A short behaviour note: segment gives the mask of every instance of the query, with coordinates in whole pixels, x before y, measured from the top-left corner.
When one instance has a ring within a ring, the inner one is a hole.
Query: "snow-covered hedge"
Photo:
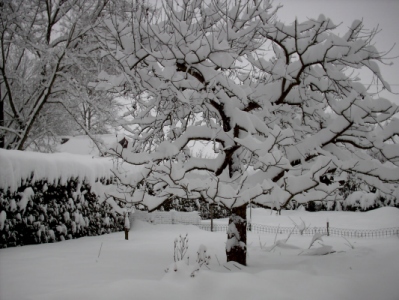
[[[201,218],[197,211],[187,212],[181,212],[173,210],[169,211],[155,211],[150,213],[146,211],[141,211],[137,210],[132,214],[130,216],[130,222],[136,219],[148,222],[155,224],[174,224],[199,225],[201,222]]]
[[[200,199],[195,201],[183,198],[173,197],[165,201],[160,208],[161,210],[165,211],[169,211],[173,210],[181,212],[187,212],[198,211],[199,215],[202,219],[211,219],[211,210],[213,210],[213,218],[217,219],[229,217],[232,212],[222,205],[211,205],[205,201]]]
[[[123,216],[118,212],[121,208],[113,202],[105,201],[103,196],[106,185],[112,180],[112,160],[65,154],[49,154],[4,150],[0,150],[0,248],[4,247],[52,242],[85,236],[98,235],[115,231],[123,230]]]
[[[345,200],[329,201],[312,201],[308,202],[305,206],[306,210],[311,211],[360,211],[364,212],[384,207],[395,207],[399,208],[399,189],[397,189],[396,192],[391,195],[385,195],[381,194],[378,190],[375,192],[368,192],[360,190],[353,192],[347,196]],[[291,209],[296,209],[298,206],[292,206]]]

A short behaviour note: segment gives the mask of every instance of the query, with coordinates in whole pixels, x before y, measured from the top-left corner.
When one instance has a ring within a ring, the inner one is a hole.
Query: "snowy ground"
[[[293,220],[296,224],[300,224],[302,219],[305,222],[306,226],[315,227],[325,227],[328,220],[330,227],[349,229],[378,229],[395,227],[399,227],[399,209],[388,207],[378,209],[366,212],[355,212],[343,211],[339,212],[331,211],[323,211],[315,213],[305,211],[297,212],[299,211],[285,210],[281,211],[281,216],[277,215],[275,211],[260,209],[252,209],[251,214],[249,208],[247,211],[247,216],[252,216],[252,223],[274,226],[289,227],[293,227]],[[213,220],[217,224],[228,224],[228,218]],[[211,223],[207,220],[203,220],[204,223]]]
[[[249,234],[248,241],[249,254],[247,267],[225,263],[224,245],[227,234],[219,232],[215,233],[203,231],[194,226],[174,225],[153,225],[137,221],[132,226],[129,241],[125,241],[123,232],[96,237],[89,237],[52,244],[19,247],[0,250],[0,300],[47,299],[223,299],[307,299],[399,300],[399,237],[375,239],[353,239],[349,241],[354,249],[341,237],[323,237],[324,243],[333,246],[335,253],[322,256],[297,255],[309,246],[311,236],[292,235],[288,241],[292,248],[276,248],[270,252],[265,249],[273,245],[275,236]],[[386,208],[367,213],[329,213],[328,218],[345,221],[344,225],[339,227],[356,228],[361,224],[362,229],[373,228],[378,225],[391,224],[399,226],[399,209]],[[179,263],[177,272],[173,272],[173,240],[181,234],[189,235],[189,266]],[[189,277],[195,266],[196,252],[201,244],[205,245],[212,258],[208,269],[203,267],[194,277]],[[257,210],[254,215],[268,224],[285,226],[287,216],[270,216],[270,212]],[[324,223],[327,213],[290,212],[290,217]],[[280,235],[276,239],[283,239],[287,235]],[[167,274],[164,270],[168,267],[172,268]],[[261,248],[260,243],[267,244]]]

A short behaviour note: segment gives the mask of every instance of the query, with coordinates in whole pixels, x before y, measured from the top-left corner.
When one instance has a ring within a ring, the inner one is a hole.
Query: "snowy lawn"
[[[334,211],[322,211],[315,213],[313,212],[293,210],[282,210],[280,216],[273,211],[262,209],[252,209],[251,214],[249,209],[247,209],[247,217],[252,216],[252,223],[274,226],[289,227],[294,227],[293,220],[296,224],[300,224],[302,219],[305,222],[306,226],[315,227],[325,227],[328,220],[330,227],[333,227],[347,229],[360,229],[360,230],[389,228],[394,227],[399,227],[399,209],[391,207],[384,207],[366,212],[358,212],[342,211],[338,212]],[[228,224],[228,218],[216,219],[213,221],[217,224]],[[210,223],[210,220],[203,220],[202,223]]]
[[[341,237],[323,237],[324,244],[333,246],[334,253],[321,256],[297,255],[309,246],[312,236],[292,235],[284,247],[275,247],[272,251],[268,251],[274,243],[275,235],[258,235],[249,233],[248,240],[249,257],[247,267],[231,263],[227,264],[224,251],[226,234],[221,232],[214,233],[203,231],[194,226],[174,225],[153,225],[136,220],[132,227],[129,241],[125,241],[123,232],[56,243],[5,249],[0,249],[0,300],[19,299],[96,299],[248,299],[324,299],[399,300],[399,240],[398,236],[376,239],[349,239],[350,244]],[[345,219],[347,223],[341,227],[356,228],[358,223],[371,225],[388,223],[399,226],[399,209],[385,208],[366,213],[329,212],[329,218]],[[173,252],[173,242],[176,237],[187,233],[189,238],[189,267],[185,263],[176,265],[178,270],[174,273]],[[193,278],[189,276],[195,268],[196,252],[201,244],[205,245],[211,257],[209,268],[203,267]],[[326,213],[290,212],[291,218],[301,218],[306,222],[325,222]],[[285,224],[287,216],[270,216],[270,212],[264,210],[263,219],[272,225]],[[262,212],[258,209],[254,215],[261,219]],[[288,235],[278,235],[277,240],[285,239]],[[321,247],[317,241],[311,249]],[[167,267],[171,270],[165,273]]]

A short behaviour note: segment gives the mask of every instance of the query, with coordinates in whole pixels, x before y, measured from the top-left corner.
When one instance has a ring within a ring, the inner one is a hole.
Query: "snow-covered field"
[[[323,237],[324,244],[332,246],[335,252],[328,255],[314,256],[299,254],[308,247],[312,236],[292,235],[287,243],[290,247],[277,247],[268,252],[275,239],[275,235],[256,235],[249,232],[248,243],[248,267],[227,263],[224,251],[226,234],[219,232],[214,233],[203,231],[194,226],[174,225],[153,225],[136,220],[130,233],[130,239],[126,241],[122,232],[101,236],[84,238],[56,243],[5,249],[0,250],[0,300],[47,299],[209,299],[286,299],[305,300],[320,299],[399,300],[399,237],[372,239],[352,239],[348,241],[339,237]],[[399,226],[399,210],[395,208],[385,208],[366,213],[330,212],[327,217],[334,222],[344,222],[341,227],[366,229],[381,226]],[[185,262],[177,265],[177,272],[173,272],[173,242],[176,237],[188,233],[189,239],[189,267]],[[287,216],[271,216],[269,211],[254,210],[254,219],[261,220],[267,225],[292,225]],[[203,267],[193,278],[189,276],[195,268],[196,252],[201,244],[205,245],[211,257],[209,268]],[[289,214],[291,218],[317,224],[326,222],[326,213],[309,213],[296,211]],[[284,239],[288,235],[279,235],[276,239]],[[317,242],[312,248],[321,247]],[[167,267],[171,270],[165,273]]]

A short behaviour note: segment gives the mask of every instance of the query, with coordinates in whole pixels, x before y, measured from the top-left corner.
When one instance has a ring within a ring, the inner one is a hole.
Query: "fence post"
[[[124,213],[124,228],[125,236],[125,240],[128,240],[128,236],[130,228],[130,225],[129,214],[126,210]]]
[[[329,229],[329,222],[327,218],[327,236],[330,236]]]
[[[175,224],[175,211],[173,210],[170,211],[171,219],[171,223],[174,224]]]

